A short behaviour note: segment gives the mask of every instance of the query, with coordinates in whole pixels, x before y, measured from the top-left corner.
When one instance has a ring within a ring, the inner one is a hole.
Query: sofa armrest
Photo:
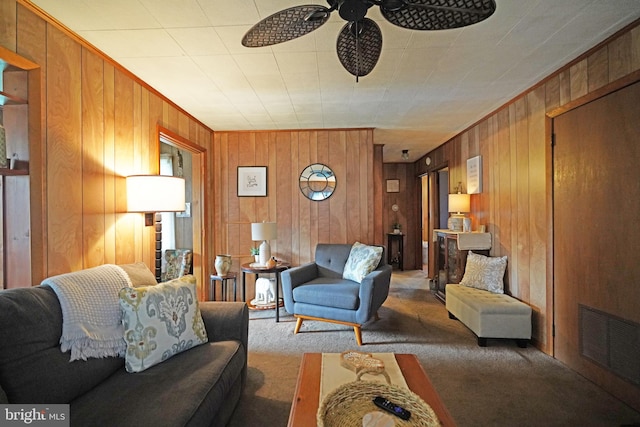
[[[199,304],[209,341],[213,342],[216,341],[237,340],[241,342],[246,350],[248,347],[248,331],[249,317],[247,304],[243,302],[222,302],[204,301]]]

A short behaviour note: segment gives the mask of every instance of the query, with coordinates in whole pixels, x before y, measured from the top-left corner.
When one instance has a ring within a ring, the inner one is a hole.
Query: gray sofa
[[[51,288],[44,286],[0,291],[0,403],[70,404],[70,426],[224,426],[230,418],[242,393],[247,372],[248,311],[245,303],[201,302],[200,307],[209,340],[206,344],[192,348],[140,373],[126,373],[123,358],[116,357],[71,361],[68,353],[61,353],[59,341],[62,331],[62,312],[56,295]]]
[[[361,326],[372,318],[377,316],[377,311],[387,298],[390,284],[392,269],[386,262],[384,246],[381,258],[375,270],[371,272],[359,283],[343,278],[343,272],[352,248],[352,244],[318,244],[316,248],[315,261],[283,272],[281,276],[285,309],[297,318],[297,322],[294,333],[298,333],[304,320],[318,320],[347,325],[353,327],[357,344],[362,346]]]

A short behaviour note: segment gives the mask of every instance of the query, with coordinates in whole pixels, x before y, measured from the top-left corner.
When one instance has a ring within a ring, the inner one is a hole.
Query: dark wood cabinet
[[[435,277],[433,277],[433,289],[436,297],[443,301],[446,299],[446,285],[450,283],[458,284],[462,279],[464,274],[468,252],[471,250],[476,253],[488,256],[491,248],[491,235],[488,233],[466,233],[447,230],[434,230],[434,243],[436,244],[435,259]]]

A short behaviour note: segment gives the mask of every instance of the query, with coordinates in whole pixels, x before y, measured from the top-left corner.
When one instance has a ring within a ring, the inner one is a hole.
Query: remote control
[[[381,396],[378,396],[373,399],[374,404],[383,409],[399,417],[404,420],[408,420],[412,414],[407,410],[386,399]]]

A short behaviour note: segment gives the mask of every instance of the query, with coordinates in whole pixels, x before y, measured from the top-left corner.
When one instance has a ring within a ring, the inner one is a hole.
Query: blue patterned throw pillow
[[[376,246],[370,246],[357,242],[352,247],[343,272],[343,278],[359,283],[371,272],[377,268],[382,256],[383,248]]]
[[[207,335],[197,300],[196,279],[192,274],[171,281],[148,287],[125,287],[119,292],[120,304],[123,314],[124,336],[127,347],[125,358],[125,365],[127,372],[141,372],[177,354],[208,341]]]

